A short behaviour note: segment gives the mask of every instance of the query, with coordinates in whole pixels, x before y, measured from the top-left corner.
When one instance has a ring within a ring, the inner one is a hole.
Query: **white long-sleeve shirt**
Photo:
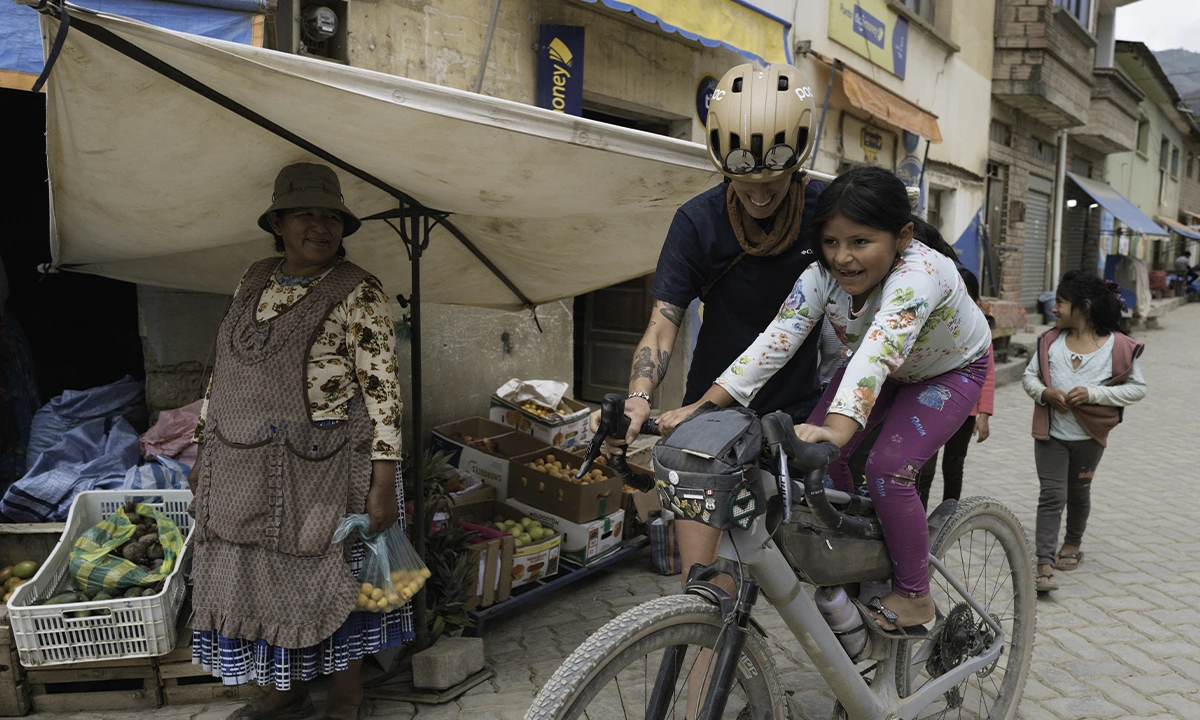
[[[991,346],[991,332],[985,316],[970,297],[954,262],[914,239],[896,261],[883,283],[871,292],[859,313],[852,313],[852,297],[841,288],[832,274],[816,262],[804,270],[776,318],[716,382],[741,404],[747,405],[773,374],[789,360],[824,315],[839,337],[853,352],[829,412],[849,416],[864,426],[886,377],[905,382],[919,382],[965,366],[984,356]]]
[[[1130,375],[1123,384],[1110,386],[1104,384],[1113,376],[1112,355],[1115,336],[1109,335],[1105,343],[1094,352],[1083,355],[1071,352],[1065,343],[1068,333],[1064,332],[1057,337],[1050,347],[1048,353],[1051,387],[1068,393],[1075,387],[1087,387],[1089,404],[1125,407],[1144,399],[1146,387],[1137,359],[1133,360]],[[1091,439],[1071,412],[1051,412],[1050,436],[1064,441],[1078,441]],[[1036,403],[1043,405],[1042,394],[1047,388],[1039,376],[1039,358],[1034,352],[1022,378],[1022,386]],[[1073,359],[1078,359],[1080,364],[1077,368],[1073,366]]]

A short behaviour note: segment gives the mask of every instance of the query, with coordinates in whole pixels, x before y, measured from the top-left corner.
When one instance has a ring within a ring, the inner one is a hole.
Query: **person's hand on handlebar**
[[[626,438],[623,441],[617,438],[610,438],[605,441],[605,451],[609,454],[624,454],[625,447],[635,441],[643,425],[650,416],[651,408],[649,402],[640,397],[633,397],[625,400],[625,416],[631,419]],[[596,410],[590,416],[590,427],[593,434],[599,430],[601,415],[601,410]]]
[[[829,413],[826,417],[825,424],[819,426],[805,423],[795,426],[796,437],[810,443],[828,442],[838,447],[843,447],[860,428],[858,422],[851,417],[835,413]]]

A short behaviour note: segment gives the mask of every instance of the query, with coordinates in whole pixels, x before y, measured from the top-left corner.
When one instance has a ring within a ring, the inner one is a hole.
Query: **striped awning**
[[[791,23],[753,6],[744,0],[632,0],[624,3],[614,0],[580,0],[589,3],[599,3],[613,10],[632,13],[644,21],[656,24],[668,33],[675,33],[709,47],[724,47],[758,63],[791,63],[791,53],[788,35]]]

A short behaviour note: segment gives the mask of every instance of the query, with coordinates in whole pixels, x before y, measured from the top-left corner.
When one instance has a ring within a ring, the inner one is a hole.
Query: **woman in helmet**
[[[718,376],[775,316],[797,277],[815,259],[810,243],[813,208],[825,184],[808,178],[801,169],[811,152],[815,133],[816,110],[808,82],[791,65],[775,64],[763,69],[747,63],[727,71],[712,95],[707,122],[707,138],[711,159],[727,181],[694,197],[677,211],[661,252],[651,291],[655,302],[649,323],[634,355],[625,412],[631,419],[627,442],[632,442],[651,411],[650,397],[665,375],[686,309],[696,298],[704,303],[704,320],[691,361],[683,403],[696,402]],[[784,410],[801,422],[819,402],[818,340],[815,336],[799,348],[794,359],[774,377],[750,407],[761,413]],[[683,568],[714,562],[721,533],[697,522],[681,521],[676,526]],[[687,415],[674,410],[660,417],[660,427],[667,433]],[[598,426],[598,413],[593,416],[593,429]]]

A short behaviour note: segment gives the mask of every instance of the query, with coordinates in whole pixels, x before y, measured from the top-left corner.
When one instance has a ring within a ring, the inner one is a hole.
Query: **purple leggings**
[[[869,455],[865,468],[868,489],[881,524],[894,568],[893,591],[907,597],[921,597],[929,593],[929,543],[927,519],[916,485],[921,468],[955,433],[969,416],[977,402],[986,376],[988,363],[986,355],[968,366],[920,382],[904,383],[889,378],[885,381],[864,429],[855,434],[843,448],[840,458],[829,466],[829,473],[839,491],[852,492],[852,481],[848,461],[863,438],[876,426],[882,423],[880,435]],[[830,403],[837,392],[844,373],[844,367],[831,380],[820,402],[808,419],[809,424],[823,424]]]

